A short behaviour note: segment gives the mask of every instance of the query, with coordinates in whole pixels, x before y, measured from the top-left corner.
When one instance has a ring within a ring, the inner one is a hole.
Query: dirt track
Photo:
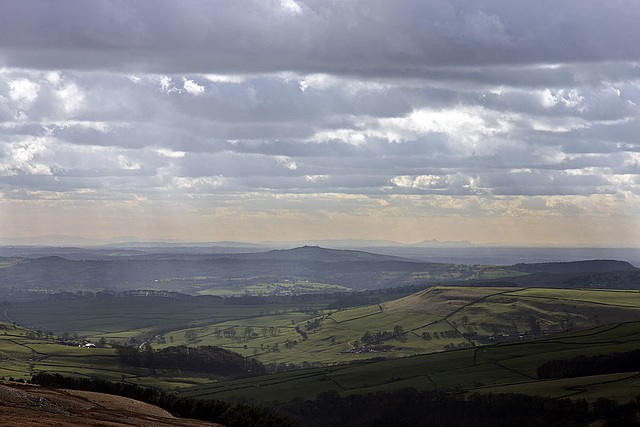
[[[167,426],[194,426],[199,427],[220,425],[196,420],[175,418],[165,411],[158,407],[134,400],[117,396],[83,391],[56,389],[8,383],[1,383],[0,388],[0,418],[2,426],[40,426],[44,425],[55,426],[128,426],[154,427]]]

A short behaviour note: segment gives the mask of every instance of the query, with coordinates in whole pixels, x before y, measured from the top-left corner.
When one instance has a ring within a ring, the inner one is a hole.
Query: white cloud
[[[83,91],[74,83],[67,83],[59,89],[54,92],[61,103],[63,108],[66,115],[72,115],[76,113],[82,106],[85,100],[85,96]]]
[[[26,107],[35,101],[38,96],[38,92],[40,88],[40,85],[25,78],[20,79],[8,82],[9,88],[10,88],[9,95],[11,99]]]
[[[141,167],[140,163],[128,158],[124,155],[118,155],[118,162],[120,167],[124,170],[139,170]]]
[[[239,75],[232,75],[210,74],[205,74],[203,77],[212,82],[217,83],[231,83],[238,84],[242,83],[247,79],[243,76]]]
[[[48,145],[43,139],[35,138],[30,138],[26,141],[17,143],[9,144],[6,149],[6,156],[0,162],[0,175],[9,176],[13,176],[22,174],[33,175],[52,175],[51,168],[42,160],[49,152]]]
[[[552,92],[550,89],[545,89],[541,94],[541,101],[544,107],[549,108],[560,105],[570,108],[582,113],[586,110],[586,106],[584,104],[584,97],[580,95],[576,89],[572,89],[568,91],[564,89],[557,90]]]
[[[328,175],[306,175],[305,178],[306,181],[314,183],[319,182],[328,178]]]
[[[283,156],[276,156],[275,158],[278,164],[283,166],[288,169],[293,171],[297,169],[298,167],[295,161],[294,161],[290,158]]]
[[[294,0],[280,0],[280,4],[283,9],[290,13],[294,15],[302,15],[303,12],[301,6]]]
[[[299,86],[302,92],[304,92],[310,89],[326,90],[327,89],[336,86],[340,83],[339,80],[332,76],[325,74],[312,74],[305,77],[299,80]]]
[[[55,87],[61,84],[62,80],[61,72],[57,71],[51,71],[46,74],[45,78],[51,85]]]
[[[181,158],[185,157],[186,153],[187,152],[181,151],[174,151],[164,148],[159,148],[155,150],[157,154],[158,154],[165,157],[178,159],[176,158]]]
[[[326,142],[336,140],[342,141],[350,145],[357,146],[363,146],[366,144],[367,136],[364,132],[347,129],[340,129],[336,130],[324,130],[318,132],[309,139],[309,141],[318,142]]]
[[[203,177],[195,178],[179,177],[175,177],[173,180],[174,185],[178,188],[183,189],[190,191],[206,191],[217,188],[224,185],[225,179],[218,177]]]
[[[167,76],[163,76],[159,78],[159,80],[160,86],[162,91],[166,93],[179,92],[179,89],[176,88],[173,83],[171,77]]]
[[[183,77],[183,86],[185,91],[190,94],[195,96],[200,95],[205,92],[205,87],[197,84],[195,81],[188,79]]]

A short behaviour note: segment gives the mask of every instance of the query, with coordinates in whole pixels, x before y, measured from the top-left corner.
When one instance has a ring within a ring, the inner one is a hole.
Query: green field
[[[324,391],[336,390],[343,395],[395,390],[411,387],[421,390],[432,390],[487,393],[512,392],[551,397],[573,397],[594,400],[598,397],[614,398],[622,402],[634,400],[640,392],[640,373],[636,372],[542,381],[536,379],[536,367],[547,360],[567,358],[582,354],[587,355],[602,354],[640,349],[640,321],[599,327],[578,332],[524,342],[503,343],[475,348],[360,364],[308,369],[197,387],[183,391],[183,395],[200,398],[233,399],[252,402],[271,401],[285,402],[295,397],[309,399]]]
[[[448,287],[436,287],[395,301],[363,307],[341,310],[321,310],[317,313],[309,312],[289,312],[229,320],[171,332],[172,344],[220,346],[273,365],[324,366],[382,357],[389,358],[451,350],[504,341],[518,341],[577,328],[586,328],[615,322],[640,320],[640,292],[624,291]],[[402,333],[374,343],[363,342],[364,333],[392,332],[399,327]],[[165,340],[154,344],[161,347],[171,344]]]
[[[261,300],[262,304],[250,304],[210,297],[190,298],[135,297],[117,298],[91,298],[47,301],[38,303],[11,303],[1,307],[7,319],[35,330],[77,334],[95,342],[102,338],[120,343],[138,345],[146,342],[157,348],[175,345],[215,345],[255,358],[275,369],[285,369],[287,365],[306,366],[328,366],[375,358],[390,358],[445,351],[499,342],[525,340],[572,329],[592,327],[617,322],[640,320],[640,293],[636,291],[576,290],[529,288],[456,287],[434,287],[399,299],[366,306],[342,309],[332,308],[333,298],[320,295],[301,298],[274,298]],[[367,333],[374,338],[368,341],[364,339]]]
[[[71,338],[67,345],[45,334],[40,334],[8,323],[0,322],[0,377],[28,380],[34,373],[43,372],[56,373],[67,376],[105,379],[112,381],[120,381],[170,390],[219,381],[221,378],[214,375],[205,375],[201,373],[176,370],[154,371],[122,365],[114,348],[91,348],[79,347]]]
[[[329,295],[284,298],[250,299],[133,297],[111,298],[84,298],[27,303],[6,303],[0,307],[6,319],[30,327],[30,331],[8,323],[0,340],[1,376],[28,379],[33,372],[44,371],[126,381],[168,389],[204,385],[194,395],[259,399],[267,393],[283,400],[296,393],[297,386],[307,389],[309,398],[324,390],[336,389],[346,393],[395,389],[399,387],[493,392],[518,389],[514,384],[526,384],[532,392],[556,397],[570,395],[583,385],[585,396],[615,395],[621,383],[634,390],[637,381],[632,377],[616,375],[602,379],[591,379],[591,385],[575,380],[534,381],[536,367],[548,359],[637,348],[640,337],[640,292],[634,291],[582,290],[460,287],[435,287],[407,296],[371,305],[340,309],[331,307],[337,300]],[[74,334],[96,343],[100,340],[138,346],[149,344],[157,349],[177,345],[197,346],[214,345],[257,359],[274,371],[302,368],[309,369],[231,383],[219,382],[220,378],[179,371],[150,372],[146,370],[120,366],[114,348],[82,348],[59,345],[51,337]],[[557,334],[570,330],[579,331],[567,336]]]
[[[235,287],[215,287],[197,292],[197,295],[236,296],[248,295],[267,296],[279,296],[320,293],[343,292],[348,292],[353,290],[348,287],[325,283],[312,282],[308,280],[287,280],[281,281],[265,280],[249,285],[239,285]]]

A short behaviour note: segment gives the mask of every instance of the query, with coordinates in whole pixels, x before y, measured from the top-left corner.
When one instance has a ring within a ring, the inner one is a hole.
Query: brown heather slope
[[[445,317],[463,307],[483,299],[491,295],[499,294],[508,291],[512,291],[517,288],[483,287],[472,288],[466,287],[462,288],[435,286],[400,299],[380,304],[386,313],[401,312],[426,313]]]
[[[0,422],[3,427],[48,425],[53,426],[132,426],[149,427],[172,426],[183,427],[191,426],[200,427],[221,425],[197,420],[176,418],[161,408],[131,399],[105,394],[83,391],[58,389],[3,382],[0,386]]]

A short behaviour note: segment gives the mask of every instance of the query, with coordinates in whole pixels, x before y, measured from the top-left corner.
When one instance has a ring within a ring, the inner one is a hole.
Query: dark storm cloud
[[[67,0],[52,2],[28,0],[19,2],[3,1],[0,17],[0,55],[5,65],[47,69],[86,69],[170,73],[257,73],[287,71],[370,76],[420,76],[432,66],[461,66],[618,61],[635,61],[640,55],[640,44],[629,41],[640,39],[640,7],[635,0],[547,1],[529,2],[491,1],[476,2],[443,0],[390,2],[380,0],[328,2],[324,0],[293,1],[259,0],[232,2],[141,0],[128,2]]]

